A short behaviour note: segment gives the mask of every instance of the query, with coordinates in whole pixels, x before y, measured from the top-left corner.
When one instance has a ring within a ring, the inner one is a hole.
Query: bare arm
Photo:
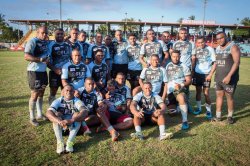
[[[54,67],[50,62],[49,64],[48,62],[47,67],[53,71],[58,75],[61,75],[62,71],[62,70],[63,69],[59,68]]]
[[[211,70],[209,74],[206,78],[206,81],[211,81],[211,80],[216,68],[216,64],[214,61],[211,69]]]
[[[132,101],[130,106],[130,110],[132,114],[136,117],[141,118],[144,116],[143,110],[139,111],[137,109],[137,102],[133,101]]]
[[[192,79],[191,75],[187,75],[189,76],[185,76],[185,79],[184,86],[187,86],[191,85],[192,81]]]
[[[163,68],[166,64],[169,58],[169,54],[166,50],[164,53],[164,58],[162,62],[162,63]]]
[[[192,76],[193,74],[195,69],[196,61],[196,56],[194,55],[193,54],[191,58],[192,66]]]
[[[164,88],[162,96],[162,100],[165,101],[167,96],[167,83],[164,83]]]
[[[32,56],[31,54],[25,53],[25,57],[24,55],[25,60],[32,62],[37,62],[37,63],[41,62],[48,63],[49,61],[47,57],[45,58],[41,58]]]
[[[239,46],[234,45],[232,48],[231,52],[232,56],[234,62],[229,73],[228,74],[223,80],[222,82],[226,84],[228,84],[230,81],[232,76],[238,68],[240,63],[240,51],[238,47]]]
[[[143,81],[140,77],[139,79],[139,84],[142,89],[143,86]]]
[[[69,84],[67,80],[66,79],[62,79],[62,83],[63,87]]]
[[[71,121],[72,119],[72,123],[75,122],[80,122],[84,120],[85,120],[86,116],[87,118],[88,113],[86,108],[85,107],[81,107],[80,110],[80,112],[75,112],[74,115],[73,114]]]
[[[131,99],[127,99],[127,103],[125,104],[127,104],[127,108],[126,113],[128,114],[130,111],[130,107],[132,100]]]
[[[54,112],[52,110],[48,109],[46,113],[46,116],[51,122],[59,124],[61,126],[63,126],[62,121],[62,119],[60,117],[56,116]]]
[[[147,66],[147,64],[144,60],[143,55],[140,55],[139,58],[140,62],[143,66],[145,69]]]

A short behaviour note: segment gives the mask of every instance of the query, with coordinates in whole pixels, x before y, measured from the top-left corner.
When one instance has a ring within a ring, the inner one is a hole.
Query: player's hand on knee
[[[135,115],[135,116],[139,118],[143,118],[144,116],[144,112],[142,111],[138,111],[140,112],[136,112]]]

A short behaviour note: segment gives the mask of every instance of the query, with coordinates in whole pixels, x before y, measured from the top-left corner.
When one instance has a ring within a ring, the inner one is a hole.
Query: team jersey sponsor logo
[[[159,43],[148,43],[145,45],[145,49],[146,53],[145,52],[146,56],[147,57],[151,57],[151,55],[155,54],[159,55],[157,54],[161,54],[160,53],[161,44]]]
[[[174,50],[179,50],[181,52],[181,56],[190,55],[192,51],[192,44],[189,42],[177,42],[174,46]]]
[[[131,62],[139,59],[140,52],[140,48],[138,47],[129,47],[128,50],[128,56],[129,62]]]
[[[156,82],[161,81],[161,70],[159,69],[157,70],[153,70],[151,71],[149,70],[145,72],[145,80],[151,82]]]

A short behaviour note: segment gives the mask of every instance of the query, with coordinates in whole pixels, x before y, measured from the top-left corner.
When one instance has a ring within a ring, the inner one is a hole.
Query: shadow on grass
[[[190,127],[190,129],[188,130],[181,130],[182,117],[180,113],[174,116],[169,116],[167,113],[165,116],[167,132],[170,132],[169,128],[171,128],[171,132],[173,132],[175,136],[171,139],[178,139],[186,137],[192,137],[197,135],[195,134],[191,134],[189,131],[193,128],[195,128],[205,123],[206,122],[210,122],[210,120],[206,119],[206,115],[205,114],[206,110],[205,107],[202,107],[202,113],[199,115],[194,115],[191,113],[188,114],[188,119]],[[250,85],[238,85],[236,91],[234,95],[235,101],[235,111],[234,116],[236,121],[238,121],[242,118],[244,118],[250,116],[250,92],[249,94]],[[212,102],[212,109],[213,117],[215,114],[216,107],[215,102],[216,100],[215,89],[213,88],[210,89],[210,94]],[[152,131],[148,134],[148,138],[153,137],[155,138],[159,136],[159,131],[158,127]],[[195,90],[191,90],[191,96],[190,100],[193,107],[194,110],[196,106],[195,97]],[[224,103],[222,109],[223,110],[222,114],[224,117],[227,116],[227,106],[226,99],[224,96]],[[204,102],[204,98],[202,95],[203,100]]]
[[[30,97],[31,96],[26,95],[24,96],[12,96],[4,97],[0,98],[0,104],[1,108],[6,108],[21,107],[26,106],[28,105],[28,101]],[[24,100],[26,101],[23,101]]]
[[[236,120],[241,120],[239,119],[244,118],[250,116],[250,112],[249,110],[250,108],[246,110],[245,109],[250,106],[250,85],[244,85],[238,84],[234,96],[235,107],[234,116]],[[213,88],[210,89],[210,94],[212,102],[212,111],[213,115],[215,115],[216,105],[216,98],[215,89]],[[222,116],[227,116],[227,103],[226,98],[224,95],[224,100],[222,108]],[[195,95],[195,90],[191,90],[191,101],[193,108],[194,110],[196,106]],[[202,103],[205,103],[203,94],[202,97]],[[203,110],[203,114],[205,111],[205,107],[202,107]]]

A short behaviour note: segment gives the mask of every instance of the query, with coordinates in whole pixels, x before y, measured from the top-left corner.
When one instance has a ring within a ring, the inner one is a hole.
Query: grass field
[[[232,125],[226,125],[226,105],[224,105],[223,122],[219,123],[212,123],[207,121],[204,114],[197,116],[189,115],[190,127],[188,131],[180,131],[181,116],[172,117],[166,116],[167,121],[166,125],[168,130],[174,132],[173,139],[160,142],[157,138],[159,133],[157,126],[150,127],[146,126],[142,129],[147,138],[145,141],[132,141],[129,136],[135,129],[120,132],[123,137],[119,142],[112,143],[108,133],[95,134],[91,137],[81,136],[77,136],[76,141],[74,154],[66,154],[59,156],[56,153],[56,140],[50,122],[42,122],[40,126],[36,128],[29,124],[28,101],[30,94],[26,79],[26,71],[27,63],[23,57],[23,53],[19,52],[14,52],[0,51],[0,133],[0,165],[106,165],[184,165],[250,165],[250,62],[250,58],[242,58],[240,68],[240,79],[235,96],[236,105],[235,110],[235,118],[237,122]],[[212,87],[211,92],[213,103],[212,109],[215,110],[215,92]],[[47,102],[48,92],[47,87],[45,97],[44,113],[48,106]],[[191,91],[191,102],[195,105],[194,94],[194,89],[192,86]],[[96,129],[92,128],[93,132]],[[205,109],[203,106],[203,113]]]

